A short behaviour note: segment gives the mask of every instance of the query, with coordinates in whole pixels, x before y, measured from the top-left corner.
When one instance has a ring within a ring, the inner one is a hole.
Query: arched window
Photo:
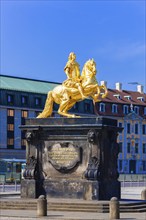
[[[101,112],[105,112],[105,104],[104,103],[100,103],[99,111]]]
[[[123,112],[124,114],[128,114],[129,113],[129,109],[127,105],[124,105],[123,108]]]
[[[112,113],[117,113],[117,105],[116,104],[112,104]]]
[[[139,107],[137,106],[134,107],[134,112],[137,114],[139,114]]]

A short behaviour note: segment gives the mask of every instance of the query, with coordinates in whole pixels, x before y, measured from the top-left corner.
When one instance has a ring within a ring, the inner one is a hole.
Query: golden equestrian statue
[[[73,114],[69,114],[68,112],[75,104],[75,103],[80,101],[88,97],[92,98],[94,103],[100,101],[100,98],[105,98],[107,95],[107,89],[105,85],[103,85],[99,86],[97,81],[96,78],[96,64],[94,60],[93,59],[89,59],[85,64],[82,71],[82,73],[80,76],[80,70],[79,65],[76,61],[76,57],[75,53],[71,52],[69,55],[68,60],[64,69],[65,72],[67,76],[67,79],[60,85],[56,86],[53,90],[48,92],[48,94],[45,105],[44,110],[39,115],[37,118],[46,118],[51,116],[52,114],[53,108],[53,104],[54,102],[58,104],[59,104],[58,114],[68,117],[80,117]]]

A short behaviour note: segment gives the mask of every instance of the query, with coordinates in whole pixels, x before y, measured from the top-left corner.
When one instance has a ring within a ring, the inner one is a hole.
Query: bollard
[[[47,200],[45,196],[43,195],[39,196],[39,197],[37,201],[37,216],[47,216]]]
[[[142,189],[141,196],[141,200],[146,200],[146,189],[144,189],[143,191]]]
[[[4,181],[2,187],[3,185],[2,190],[4,193],[5,191],[5,183]]]
[[[118,199],[116,197],[112,197],[110,201],[109,208],[109,219],[120,219],[119,203]]]
[[[15,191],[17,191],[17,180],[15,180]]]

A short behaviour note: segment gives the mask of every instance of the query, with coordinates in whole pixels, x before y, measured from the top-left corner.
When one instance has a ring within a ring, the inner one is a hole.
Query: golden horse
[[[58,114],[68,117],[80,117],[73,114],[69,114],[68,111],[73,107],[75,103],[80,101],[83,100],[81,94],[76,86],[75,86],[71,88],[66,88],[63,84],[58,86],[57,86],[51,91],[49,91],[47,97],[44,109],[39,115],[37,118],[46,118],[51,116],[52,114],[53,108],[53,104],[54,102],[58,104],[59,104]],[[83,89],[84,96],[86,97],[90,97],[92,98],[94,103],[100,101],[99,97],[100,98],[105,98],[107,95],[107,89],[105,85],[99,86],[97,81],[96,78],[96,65],[95,61],[92,59],[86,62],[83,68],[82,73],[80,78],[80,82]],[[70,95],[66,97],[66,91]]]

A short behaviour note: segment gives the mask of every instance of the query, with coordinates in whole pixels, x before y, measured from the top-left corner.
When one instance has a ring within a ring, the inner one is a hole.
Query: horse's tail
[[[42,113],[41,113],[36,117],[39,118],[46,118],[50,116],[51,116],[53,109],[53,102],[52,91],[48,92],[48,93],[45,105],[44,110],[43,109]]]

